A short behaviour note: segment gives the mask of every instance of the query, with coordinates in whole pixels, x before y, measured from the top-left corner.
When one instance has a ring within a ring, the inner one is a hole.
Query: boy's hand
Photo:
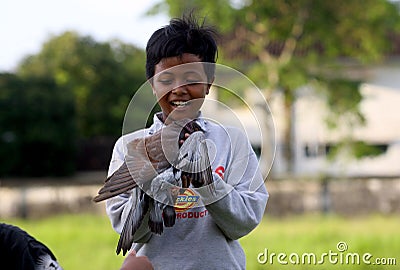
[[[133,249],[128,255],[124,261],[120,270],[152,270],[154,269],[151,263],[147,257],[145,256],[136,256],[136,253]]]
[[[190,135],[192,133],[201,129],[195,122],[188,119],[183,119],[181,120],[175,121],[166,126],[152,135],[145,138],[146,151],[148,155],[150,162],[155,163],[160,163],[159,167],[164,168],[166,165],[174,163],[179,153],[179,148]]]
[[[181,146],[184,142],[190,135],[189,133],[184,133],[183,135],[179,140],[179,146]]]
[[[173,122],[151,135],[144,138],[137,138],[128,143],[127,147],[128,151],[126,156],[126,160],[129,170],[136,182],[144,182],[149,181],[155,177],[161,172],[170,167],[173,162],[175,161],[179,153],[179,149],[180,145],[189,135],[190,130],[184,127],[188,120],[182,120],[175,122]]]
[[[152,135],[145,138],[146,152],[150,161],[159,168],[163,169],[173,163],[177,156],[179,151],[179,139],[183,130],[184,122],[180,121],[176,121],[178,122],[173,122],[156,132]]]

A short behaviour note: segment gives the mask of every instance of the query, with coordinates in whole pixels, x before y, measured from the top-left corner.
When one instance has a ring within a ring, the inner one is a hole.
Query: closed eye
[[[174,80],[158,80],[158,82],[164,85],[171,85],[173,81]]]

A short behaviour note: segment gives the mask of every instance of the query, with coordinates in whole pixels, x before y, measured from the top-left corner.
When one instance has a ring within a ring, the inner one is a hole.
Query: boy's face
[[[155,75],[152,82],[153,91],[156,96],[163,113],[164,120],[167,125],[170,121],[188,118],[192,119],[198,116],[198,113],[203,103],[205,97],[208,93],[212,82],[207,83],[207,77],[202,63],[200,58],[193,54],[186,53],[179,57],[171,57],[162,59],[155,67]]]

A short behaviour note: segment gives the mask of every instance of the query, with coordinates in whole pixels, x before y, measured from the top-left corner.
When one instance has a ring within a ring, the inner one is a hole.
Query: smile
[[[188,101],[171,101],[173,102],[169,102],[174,106],[179,107],[184,107],[188,105],[189,105],[190,102]]]

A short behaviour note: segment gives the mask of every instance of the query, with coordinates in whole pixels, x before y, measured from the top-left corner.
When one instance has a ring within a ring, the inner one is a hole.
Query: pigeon
[[[185,119],[173,122],[151,136],[133,140],[127,144],[128,151],[124,162],[113,174],[106,179],[104,184],[93,201],[98,202],[108,199],[123,193],[129,192],[135,198],[125,222],[118,242],[116,252],[118,256],[122,249],[123,255],[130,250],[133,242],[133,237],[148,213],[148,226],[151,232],[161,235],[166,227],[174,227],[176,216],[174,205],[179,194],[191,185],[196,188],[206,185],[215,195],[215,190],[209,156],[204,132],[194,120]]]

